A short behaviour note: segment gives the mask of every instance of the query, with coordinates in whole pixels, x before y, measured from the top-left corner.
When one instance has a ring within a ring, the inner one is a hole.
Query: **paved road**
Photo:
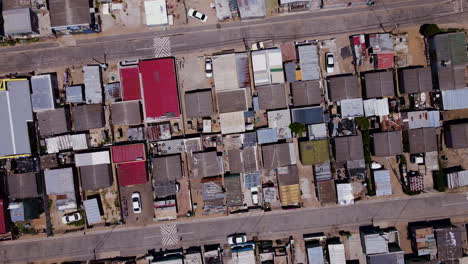
[[[345,230],[368,224],[384,221],[391,225],[399,221],[406,222],[460,216],[468,217],[468,194],[444,194],[422,195],[401,199],[391,199],[365,202],[348,206],[337,206],[319,209],[307,209],[287,210],[256,214],[249,213],[226,217],[176,222],[177,232],[173,237],[182,241],[169,247],[163,244],[171,240],[161,234],[161,225],[155,225],[143,227],[117,228],[112,231],[103,231],[85,234],[72,234],[65,237],[50,238],[26,241],[12,241],[0,243],[0,264],[2,259],[8,263],[32,261],[57,258],[73,260],[89,260],[94,258],[94,252],[98,256],[105,252],[113,252],[119,255],[133,255],[145,253],[149,249],[153,249],[177,247],[186,247],[214,243],[223,243],[227,235],[238,232],[246,232],[249,237],[256,236],[270,236],[277,235],[288,236],[294,233],[304,233],[324,231],[331,229]]]
[[[73,64],[94,63],[93,58],[103,61],[105,53],[109,60],[115,60],[154,57],[154,37],[169,36],[172,44],[172,53],[176,55],[190,52],[201,51],[211,48],[215,48],[219,51],[236,45],[243,45],[244,41],[251,42],[258,40],[273,39],[280,41],[314,37],[344,33],[359,32],[384,28],[388,31],[398,25],[417,24],[428,22],[445,23],[466,21],[468,17],[463,10],[466,1],[460,0],[379,0],[375,6],[371,7],[365,6],[309,12],[274,17],[266,19],[191,27],[182,27],[164,31],[153,29],[143,32],[119,35],[105,36],[95,35],[77,40],[75,45],[67,46],[62,46],[56,42],[38,44],[25,47],[16,47],[0,49],[0,73],[9,73],[30,71],[40,68],[51,68]]]

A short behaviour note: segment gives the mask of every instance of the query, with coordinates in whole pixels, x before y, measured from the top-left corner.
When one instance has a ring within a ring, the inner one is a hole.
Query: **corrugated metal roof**
[[[420,128],[418,129],[410,129],[408,132],[409,150],[410,154],[423,153],[427,152],[438,151],[438,146],[437,133],[436,128]]]
[[[120,82],[112,82],[114,83],[109,83],[104,85],[105,94],[106,100],[110,101],[114,102],[112,101],[120,100],[121,98],[121,91]]]
[[[388,247],[388,243],[384,236],[378,233],[374,233],[376,234],[370,234],[364,235],[364,250],[367,255],[384,253],[388,253],[389,251]]]
[[[216,92],[216,97],[218,109],[218,113],[226,113],[242,111],[248,111],[246,89],[236,89],[234,90]]]
[[[121,83],[122,87],[122,96],[124,101],[135,100],[140,100],[141,98],[141,91],[139,71],[138,66],[130,66],[132,67],[128,67],[120,68],[119,72],[120,72]]]
[[[89,153],[75,154],[75,161],[76,167],[88,166],[104,164],[110,164],[110,160],[109,151],[101,151],[99,152],[93,152]]]
[[[245,132],[245,123],[244,112],[240,111],[242,112],[237,112],[225,113],[219,114],[221,126],[221,130],[222,134],[226,134],[237,133]]]
[[[10,216],[12,222],[18,222],[25,221],[24,208],[23,202],[10,202],[8,208]]]
[[[63,27],[79,25],[89,25],[91,22],[91,17],[90,12],[89,1],[85,0],[48,0],[48,6],[50,14],[51,26],[54,27]]]
[[[75,131],[83,131],[100,128],[104,127],[106,120],[105,121],[103,106],[100,104],[94,104],[92,105],[80,105],[72,107],[72,116],[74,128]]]
[[[280,45],[281,50],[282,54],[282,58],[284,62],[296,60],[297,58],[295,42],[289,42],[288,43],[284,43]],[[295,62],[294,63],[295,65]]]
[[[247,53],[245,52],[241,52],[243,53],[236,53],[235,56],[236,60],[236,64],[237,76],[240,88],[246,88],[251,86],[250,66],[249,61],[249,57]]]
[[[8,174],[7,179],[9,195],[10,200],[38,197],[39,195],[37,181],[37,177],[35,173],[31,172],[32,173],[14,174]]]
[[[399,83],[400,87],[402,88],[403,92],[407,94],[425,92],[429,92],[433,90],[432,81],[432,75],[430,67],[426,67],[422,68],[417,68],[403,69],[401,72],[403,82]]]
[[[316,106],[318,107],[295,108],[291,110],[293,123],[294,122],[301,123],[306,125],[313,124],[324,123],[323,110],[321,106]]]
[[[111,103],[111,112],[112,124],[116,126],[125,125],[138,125],[142,123],[142,114],[141,110],[140,101],[125,101],[121,102]]]
[[[147,178],[146,161],[137,161],[139,162],[134,162],[122,163],[117,165],[117,173],[119,178],[119,182],[120,186],[125,186],[141,184],[145,184],[147,182]]]
[[[59,134],[65,133],[70,131],[70,126],[67,118],[68,114],[65,108],[59,108],[55,109],[42,111],[37,113],[38,126],[40,135],[44,137]]]
[[[327,124],[325,123],[321,123],[317,124],[309,125],[308,128],[309,140],[317,140],[324,139],[328,138],[328,133]]]
[[[283,84],[278,84],[274,85],[259,86],[257,89],[259,100],[259,105],[260,109],[267,110],[279,109],[283,108],[287,108],[288,104],[287,103],[286,91]]]
[[[292,184],[294,185],[279,186],[280,197],[280,201],[282,206],[298,206],[301,200],[301,192],[299,184]]]
[[[202,117],[210,117],[213,113],[213,103],[212,94],[211,90],[209,91],[205,91],[189,93],[185,93],[185,105],[187,118]]]
[[[354,197],[352,189],[352,185],[349,183],[343,183],[341,184],[336,184],[337,194],[338,200],[338,204],[345,205],[354,203]]]
[[[392,131],[390,132],[384,132],[374,133],[373,136],[374,148],[375,156],[380,157],[387,157],[392,156],[399,155],[403,153],[402,132],[400,131]]]
[[[277,131],[276,128],[262,128],[264,129],[260,129],[256,130],[257,135],[258,139],[258,143],[260,144],[273,143],[278,141]]]
[[[6,210],[5,206],[4,201],[3,199],[0,199],[0,234],[3,234],[7,232],[6,225],[6,219],[5,214]]]
[[[226,189],[226,202],[228,206],[242,206],[243,204],[243,196],[241,184],[241,179],[239,174],[234,174],[232,175],[225,175],[224,178],[224,185]]]
[[[357,98],[353,99],[349,99],[341,100],[340,103],[341,114],[343,118],[351,117],[364,116],[363,99],[361,98]]]
[[[467,62],[466,45],[466,36],[465,32],[455,32],[453,33],[440,34],[433,37],[433,48],[435,48],[436,57],[438,64],[442,61],[449,62],[455,65],[462,65]]]
[[[376,192],[376,196],[380,196],[391,195],[392,193],[392,189],[390,177],[390,171],[388,170],[374,170],[373,173]]]
[[[106,188],[112,185],[113,179],[111,169],[109,164],[101,164],[95,165],[85,166],[79,167],[80,174],[81,184],[83,190],[96,190]]]
[[[336,204],[337,200],[337,196],[336,191],[335,182],[332,178],[328,180],[323,180],[319,181],[316,183],[317,189],[317,194],[319,201],[323,204],[327,203],[331,203]]]
[[[440,127],[440,115],[439,111],[415,111],[411,112],[407,112],[406,114],[406,118],[403,120],[405,123],[407,118],[408,123],[408,127],[409,129],[413,129],[429,127]]]
[[[301,160],[303,165],[311,165],[320,164],[329,160],[329,147],[328,140],[320,140],[306,141],[300,142],[299,146],[300,150]]]
[[[66,87],[66,101],[69,103],[83,103],[84,101],[83,86],[81,85],[76,85],[72,86]]]
[[[296,164],[294,145],[291,143],[281,143],[279,144],[274,144],[262,146],[263,159],[264,169],[270,170],[285,166],[292,165]]]
[[[265,1],[263,0],[237,0],[240,15],[241,19],[258,18],[265,17],[266,13],[265,5]]]
[[[323,248],[321,247],[308,247],[307,250],[307,255],[309,264],[324,264],[324,259]]]
[[[468,100],[465,99],[468,98],[468,87],[463,89],[448,90],[442,91],[443,106],[444,110],[452,110],[468,108]]]
[[[145,145],[143,144],[132,144],[130,145],[126,145],[114,146],[111,148],[112,158],[113,163],[121,163],[126,162],[141,161],[146,159],[145,150]]]
[[[254,51],[251,53],[252,59],[252,63],[254,75],[254,80],[255,86],[265,85],[268,84],[283,83],[284,79],[282,59],[281,51],[278,47],[273,49],[270,49]]]
[[[84,66],[83,69],[84,74],[85,96],[85,102],[88,104],[102,104],[102,84],[100,68],[99,66]]]
[[[215,6],[217,18],[220,21],[227,19],[232,17],[231,12],[229,5],[229,0],[215,0]]]
[[[316,181],[328,180],[332,179],[332,176],[330,162],[325,162],[323,163],[314,165],[314,173]]]
[[[291,88],[293,99],[294,106],[303,106],[316,105],[322,103],[322,93],[321,86],[319,81],[303,81],[299,82],[295,82],[291,84]]]
[[[363,143],[361,135],[354,136],[337,137],[334,139],[335,161],[340,162],[350,161],[355,160],[360,160],[364,158],[364,150]]]
[[[361,96],[360,95],[358,83],[358,77],[354,75],[350,75],[346,76],[332,77],[328,79],[328,90],[331,100],[335,102],[340,100],[357,98]]]
[[[45,139],[47,149],[47,153],[57,153],[63,150],[66,150],[73,149],[74,151],[88,149],[88,145],[87,141],[86,134],[76,134],[74,135],[66,135],[49,138]]]
[[[44,171],[45,185],[47,194],[50,195],[52,194],[57,195],[67,193],[75,193],[75,189],[73,175],[73,168],[59,168],[61,169],[46,170]]]
[[[31,12],[30,8],[18,8],[16,9],[5,10],[2,12],[3,20],[3,27],[5,35],[26,34],[31,33],[35,30],[32,26],[32,21],[31,16],[36,15]]]
[[[87,222],[89,226],[90,225],[101,222],[102,221],[99,208],[97,199],[95,197],[94,199],[86,200],[83,201],[83,204],[85,208]]]
[[[223,169],[222,164],[218,158],[216,151],[207,152],[195,153],[192,155],[191,162],[191,175],[195,177],[204,177],[215,176],[219,175],[223,173]]]
[[[245,173],[244,176],[244,185],[246,189],[248,189],[260,186],[261,184],[261,179],[260,172],[254,172],[250,173]]]
[[[284,69],[286,77],[286,81],[289,83],[293,83],[297,81],[296,76],[296,62],[294,61],[295,62],[290,62],[284,63]]]
[[[227,90],[232,90],[237,89],[241,86],[238,79],[237,68],[233,70],[234,65],[236,65],[236,58],[235,54],[226,54],[222,55],[212,56],[213,65],[213,69],[214,69],[213,73],[215,88],[216,91]]]
[[[459,172],[449,173],[447,174],[447,178],[448,188],[456,188],[466,186],[468,186],[468,170],[464,170]]]
[[[395,96],[394,87],[394,80],[393,71],[385,71],[383,72],[373,72],[365,74],[365,86],[366,98],[374,98],[388,96]]]
[[[27,122],[32,121],[33,120],[29,86],[29,81],[26,80],[22,81],[11,81],[7,82],[7,91],[0,91],[0,124],[1,122],[0,131],[0,156],[4,156],[22,154],[28,154],[31,152]]]
[[[394,49],[394,40],[392,36],[388,33],[381,33],[377,34],[369,34],[369,46],[372,47],[374,53],[386,52],[395,50]]]
[[[468,146],[468,123],[463,123],[459,124],[454,124],[449,126],[445,134],[446,142],[447,147],[452,148],[467,148]]]
[[[344,245],[342,244],[329,244],[328,247],[329,254],[330,260],[330,264],[346,264],[345,252]]]
[[[319,61],[318,56],[317,46],[313,45],[301,45],[303,46],[298,46],[299,60],[302,76],[302,81],[311,80],[318,80],[320,77]]]
[[[389,114],[389,111],[388,98],[377,99],[373,98],[374,99],[363,100],[364,106],[365,117],[374,116],[384,116]]]
[[[54,99],[54,93],[53,88],[52,78],[50,74],[45,74],[47,75],[33,76],[31,78],[31,86],[32,92],[31,96],[32,104],[33,111],[35,112],[43,110],[47,110],[54,109],[55,104]]]

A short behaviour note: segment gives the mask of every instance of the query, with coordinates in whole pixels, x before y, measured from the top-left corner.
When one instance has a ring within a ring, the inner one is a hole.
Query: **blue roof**
[[[278,137],[276,128],[265,128],[263,129],[258,129],[257,131],[258,143],[260,144],[273,143],[278,141]]]
[[[324,119],[323,110],[321,106],[316,106],[318,107],[312,107],[300,108],[292,109],[292,121],[297,123],[301,123],[305,125],[316,124],[325,122],[324,121]]]

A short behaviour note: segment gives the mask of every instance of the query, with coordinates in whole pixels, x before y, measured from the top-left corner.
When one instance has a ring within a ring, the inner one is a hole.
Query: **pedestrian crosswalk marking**
[[[156,58],[169,57],[172,55],[171,50],[171,44],[170,37],[155,37],[153,41],[154,55]]]
[[[163,246],[173,246],[178,245],[180,241],[179,237],[177,233],[178,232],[176,224],[166,224],[168,225],[163,225],[160,227],[162,238],[162,242]]]

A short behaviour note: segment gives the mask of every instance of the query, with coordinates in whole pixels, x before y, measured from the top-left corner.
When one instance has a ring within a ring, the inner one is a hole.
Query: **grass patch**
[[[368,130],[369,130],[370,126],[370,123],[367,117],[357,117],[356,116],[355,121],[357,125],[361,131]]]

